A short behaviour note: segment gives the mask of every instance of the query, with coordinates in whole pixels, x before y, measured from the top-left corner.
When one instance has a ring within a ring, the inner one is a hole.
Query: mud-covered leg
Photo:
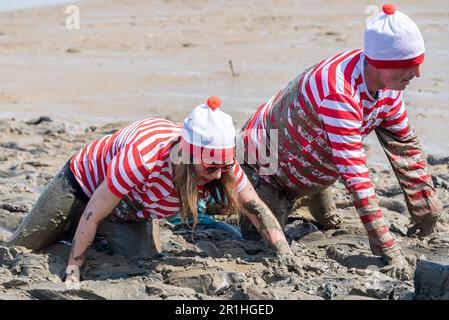
[[[342,221],[340,217],[338,217],[336,207],[333,198],[332,194],[332,190],[330,187],[326,189],[314,194],[310,196],[309,209],[311,214],[320,226],[321,225],[324,229],[334,229],[338,228]]]
[[[75,221],[78,215],[78,220],[85,207],[85,203],[77,198],[74,191],[67,178],[69,168],[67,164],[49,183],[30,211],[24,218],[7,243],[10,246],[23,246],[33,250],[40,250],[50,245],[63,238],[71,227],[71,223]]]

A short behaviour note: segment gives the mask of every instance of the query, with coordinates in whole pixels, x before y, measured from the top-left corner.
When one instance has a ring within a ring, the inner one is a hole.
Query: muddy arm
[[[89,247],[94,240],[97,228],[101,221],[108,216],[119,203],[120,199],[111,192],[106,182],[102,182],[89,201],[83,214],[80,220],[72,243],[72,247],[69,259],[68,265],[73,266],[80,267],[83,263],[85,255]]]
[[[376,134],[390,162],[394,172],[403,190],[407,206],[412,218],[415,222],[419,222],[424,216],[431,215],[438,215],[441,208],[441,204],[437,197],[436,189],[433,184],[431,176],[428,169],[428,165],[426,161],[416,134],[413,128],[410,127],[406,134],[400,135],[385,128],[379,127],[376,130]]]
[[[243,212],[254,225],[262,236],[271,244],[275,247],[278,255],[292,253],[281,227],[274,215],[264,202],[259,197],[249,181],[239,194],[239,196],[244,208]]]

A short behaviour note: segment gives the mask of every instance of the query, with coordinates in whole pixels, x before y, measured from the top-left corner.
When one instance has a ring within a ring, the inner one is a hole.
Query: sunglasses
[[[228,164],[207,164],[202,160],[201,159],[201,164],[206,174],[210,174],[215,172],[216,170],[221,169],[221,172],[226,172],[232,169],[232,168],[235,164],[235,159],[233,159],[233,162]]]

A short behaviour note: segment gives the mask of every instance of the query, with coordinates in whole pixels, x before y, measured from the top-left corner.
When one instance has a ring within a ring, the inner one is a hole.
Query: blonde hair
[[[198,203],[198,198],[197,181],[192,164],[187,164],[181,163],[175,165],[173,181],[178,193],[180,199],[181,207],[180,215],[183,222],[186,224],[189,218],[193,218],[193,227],[194,229],[198,221],[198,213],[197,209]],[[223,210],[227,215],[238,214],[241,208],[240,202],[234,189],[235,183],[235,179],[231,170],[226,172],[222,172],[220,180],[213,180],[205,185],[204,193],[211,195],[215,202],[222,207]]]

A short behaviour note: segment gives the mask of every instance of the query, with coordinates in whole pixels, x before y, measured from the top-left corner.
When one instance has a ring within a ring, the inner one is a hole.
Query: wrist
[[[70,258],[68,260],[67,266],[75,266],[79,268],[81,268],[83,263],[83,259],[81,260],[75,260],[71,255]]]
[[[276,243],[275,242],[276,254],[279,255],[293,254],[293,253],[290,247],[286,241],[280,241]]]
[[[65,270],[65,275],[66,277],[71,276],[72,278],[72,276],[78,279],[80,279],[80,271],[79,266],[75,265],[68,265]]]

